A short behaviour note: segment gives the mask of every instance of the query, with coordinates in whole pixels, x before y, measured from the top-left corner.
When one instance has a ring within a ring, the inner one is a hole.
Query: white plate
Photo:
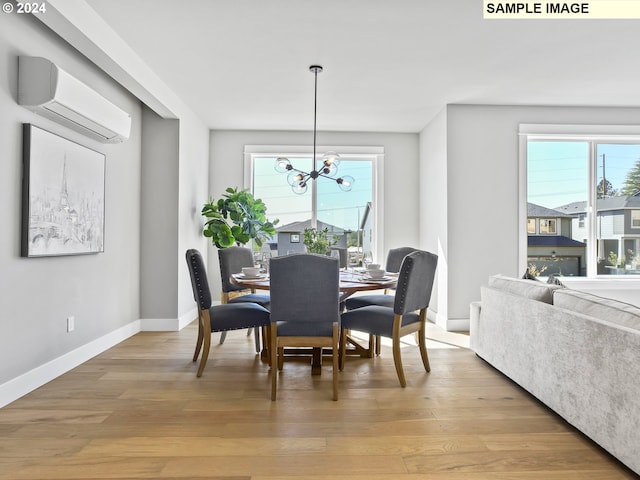
[[[392,280],[392,278],[387,276],[382,277],[378,278],[374,278],[367,276],[365,276],[364,279],[368,282],[386,282]]]
[[[256,276],[249,276],[241,273],[236,275],[235,274],[236,278],[244,280],[252,280],[263,279],[267,277],[267,275],[265,274],[260,274]]]

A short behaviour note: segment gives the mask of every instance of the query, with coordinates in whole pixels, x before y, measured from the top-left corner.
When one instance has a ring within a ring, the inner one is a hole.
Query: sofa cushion
[[[552,285],[541,282],[514,278],[502,275],[495,275],[488,278],[488,287],[505,291],[517,295],[531,299],[541,301],[552,305],[553,292],[561,287],[556,285]]]
[[[601,297],[585,292],[569,289],[559,289],[554,292],[553,297],[553,304],[558,307],[580,313],[606,321],[638,330],[640,330],[640,308],[626,303],[611,299]]]

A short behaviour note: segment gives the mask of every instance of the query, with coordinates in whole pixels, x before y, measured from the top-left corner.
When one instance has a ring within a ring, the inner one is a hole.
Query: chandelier
[[[307,190],[309,181],[322,177],[336,182],[339,187],[342,191],[350,191],[355,180],[352,176],[347,175],[335,178],[340,161],[340,157],[336,152],[330,151],[324,154],[321,158],[322,163],[318,169],[316,165],[316,139],[317,95],[317,75],[323,71],[323,67],[318,65],[313,65],[308,68],[315,75],[314,90],[314,115],[313,138],[313,161],[314,169],[310,172],[306,172],[293,167],[289,159],[285,157],[277,157],[275,165],[275,170],[280,173],[288,173],[287,181],[295,194],[304,194]]]

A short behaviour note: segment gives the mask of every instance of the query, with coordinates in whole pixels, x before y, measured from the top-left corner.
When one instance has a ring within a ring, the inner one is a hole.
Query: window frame
[[[528,199],[527,184],[528,144],[529,140],[566,141],[587,141],[589,146],[588,153],[589,158],[587,212],[587,217],[596,211],[596,188],[590,188],[597,184],[597,162],[592,161],[595,156],[595,145],[601,143],[640,143],[640,126],[630,125],[623,125],[531,124],[521,123],[518,128],[519,144],[519,189],[518,254],[519,272],[527,269],[527,250],[528,244],[527,221],[527,203]],[[615,275],[597,275],[597,251],[593,251],[597,243],[597,222],[588,221],[588,225],[586,253],[586,278],[593,278],[614,279]]]
[[[539,218],[539,235],[544,236],[555,236],[559,235],[558,232],[558,223],[559,223],[557,218],[547,218]],[[546,228],[550,230],[550,225],[553,224],[553,231],[543,231],[543,222],[546,222]]]
[[[384,146],[349,146],[327,145],[316,145],[316,157],[321,158],[322,152],[333,151],[338,152],[343,160],[362,159],[371,160],[373,168],[372,175],[372,203],[375,207],[373,221],[374,236],[372,242],[374,258],[383,258],[384,253],[384,218],[383,214],[384,210]],[[313,157],[313,147],[297,145],[244,145],[244,188],[253,192],[254,164],[254,158],[274,156],[297,157]],[[315,216],[316,206],[314,197],[312,208]],[[283,182],[286,182],[286,177],[283,173]]]

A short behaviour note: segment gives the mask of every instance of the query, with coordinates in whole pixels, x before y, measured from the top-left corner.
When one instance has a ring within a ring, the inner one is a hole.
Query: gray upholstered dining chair
[[[256,303],[268,309],[270,301],[269,294],[258,294],[253,290],[249,291],[244,287],[240,287],[232,283],[230,279],[232,274],[241,273],[243,267],[250,267],[254,266],[254,261],[252,251],[245,247],[234,246],[218,250],[222,289],[221,298],[221,304],[234,303]],[[255,337],[256,351],[260,351],[260,329],[255,328]],[[224,342],[226,336],[226,332],[222,332],[220,339],[220,343]],[[250,335],[251,329],[246,334]]]
[[[267,309],[255,303],[246,302],[212,305],[212,299],[203,258],[200,252],[195,249],[188,249],[186,253],[186,260],[188,265],[192,286],[194,298],[198,307],[198,335],[193,360],[197,361],[202,348],[202,355],[196,376],[201,376],[208,359],[211,341],[211,333],[216,332],[224,332],[237,329],[266,327],[270,325],[270,315]]]
[[[392,307],[394,303],[394,296],[386,292],[384,293],[364,295],[351,297],[345,300],[345,305],[347,310],[351,310],[370,305],[378,305]],[[419,250],[412,247],[398,247],[400,248],[390,249],[387,255],[386,264],[385,268],[387,272],[396,273],[400,271],[402,262],[406,255]]]
[[[434,282],[438,258],[435,254],[424,251],[416,251],[404,257],[399,274],[396,292],[393,307],[374,305],[365,306],[342,314],[341,319],[340,362],[341,370],[344,366],[346,330],[354,330],[378,336],[390,337],[392,341],[394,362],[399,381],[402,387],[406,387],[406,382],[401,359],[400,344],[400,338],[411,333],[418,332],[418,342],[423,364],[426,371],[430,372],[430,368],[426,346],[426,312],[429,304]]]
[[[270,263],[271,321],[271,344],[270,349],[272,370],[272,401],[276,398],[278,372],[283,369],[283,359],[284,347],[293,347],[332,348],[333,372],[333,400],[338,400],[338,348],[340,315],[339,310],[339,259],[322,255],[308,254],[294,254],[272,259]]]
[[[345,307],[347,311],[371,305],[377,305],[389,307],[393,307],[395,295],[390,294],[388,289],[384,293],[370,294],[351,297],[345,300]],[[387,272],[396,273],[400,271],[402,262],[406,255],[419,250],[412,247],[399,247],[388,251],[385,268]],[[375,354],[380,355],[380,336],[375,336]]]

